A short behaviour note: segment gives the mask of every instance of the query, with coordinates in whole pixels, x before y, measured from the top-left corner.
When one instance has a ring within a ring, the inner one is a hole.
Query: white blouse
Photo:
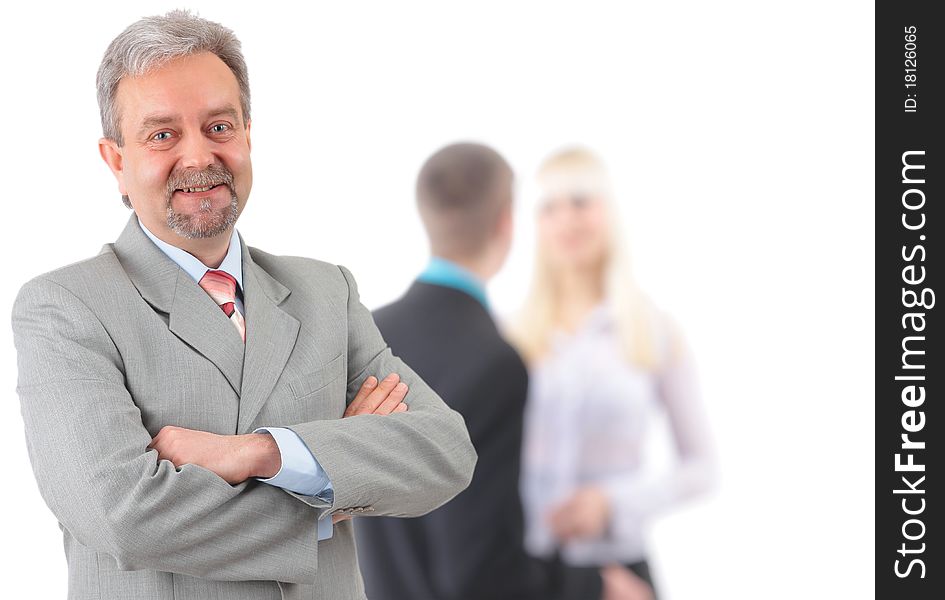
[[[559,546],[545,520],[550,509],[564,501],[581,485],[601,485],[611,500],[611,521],[603,538],[572,541],[560,547],[563,561],[576,565],[600,565],[612,562],[634,562],[645,558],[644,527],[649,517],[707,488],[713,476],[709,438],[688,349],[670,354],[670,335],[664,322],[657,325],[657,347],[662,355],[671,357],[658,372],[645,371],[627,362],[620,348],[613,313],[605,302],[593,310],[575,333],[554,332],[549,355],[531,369],[524,435],[521,490],[526,519],[526,546],[533,555],[548,556]],[[651,474],[646,467],[645,440],[652,415],[662,409],[668,417],[678,459],[670,471]]]

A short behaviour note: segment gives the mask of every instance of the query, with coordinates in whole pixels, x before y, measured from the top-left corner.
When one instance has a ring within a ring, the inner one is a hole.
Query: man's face
[[[229,68],[213,53],[202,53],[177,59],[143,76],[123,79],[119,85],[116,98],[124,144],[121,148],[107,139],[99,143],[102,154],[117,178],[121,193],[127,195],[138,217],[147,228],[166,241],[207,238],[229,233],[246,203],[252,184],[249,129],[243,122],[238,82]]]

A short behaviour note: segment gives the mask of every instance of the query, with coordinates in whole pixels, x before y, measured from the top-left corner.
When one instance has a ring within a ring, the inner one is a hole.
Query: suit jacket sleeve
[[[18,388],[29,454],[42,497],[60,522],[81,544],[114,557],[122,570],[151,569],[220,580],[273,580],[296,583],[314,583],[317,565],[317,510],[288,497],[282,490],[250,480],[234,486],[200,466],[188,464],[177,470],[171,461],[157,459],[157,451],[145,449],[152,439],[124,382],[124,362],[136,357],[122,357],[99,318],[75,294],[53,280],[38,277],[22,287],[13,306],[12,322],[18,361]]]
[[[422,515],[442,505],[466,488],[471,480],[477,457],[461,415],[448,407],[436,393],[408,366],[392,353],[375,324],[370,312],[361,304],[354,279],[346,268],[339,267],[347,282],[348,376],[346,402],[350,404],[365,379],[371,374],[381,378],[394,371],[410,386],[405,401],[410,410],[385,416],[362,415],[341,419],[312,421],[288,426],[304,440],[328,475],[334,490],[334,504],[322,517],[338,512],[363,511],[376,515],[411,517]],[[287,492],[303,500],[303,496]]]

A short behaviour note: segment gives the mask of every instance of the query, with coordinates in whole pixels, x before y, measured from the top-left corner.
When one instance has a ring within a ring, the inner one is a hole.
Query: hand
[[[647,583],[632,571],[620,565],[609,565],[601,569],[601,575],[603,582],[603,593],[602,600],[653,600],[653,590]]]
[[[267,433],[236,435],[224,435],[174,426],[164,426],[152,440],[148,448],[158,450],[158,460],[169,460],[178,468],[185,464],[195,464],[212,471],[231,484],[237,484],[251,477],[269,478],[275,475],[281,467],[281,454],[272,436]],[[362,414],[386,415],[396,412],[404,412],[409,409],[403,401],[408,389],[406,383],[399,383],[399,376],[392,373],[378,385],[377,377],[368,377],[345,413],[344,417]]]
[[[392,373],[378,386],[378,380],[373,375],[366,378],[361,388],[346,410],[343,416],[348,417],[363,414],[371,414],[386,415],[396,412],[404,412],[408,410],[408,406],[403,401],[408,390],[407,384],[399,381],[399,375]],[[333,514],[332,519],[333,524],[352,519],[352,515],[346,514]]]
[[[408,385],[404,382],[400,382],[399,374],[391,373],[382,381],[378,384],[377,378],[373,376],[366,378],[356,396],[348,406],[343,417],[347,417],[366,414],[388,415],[395,412],[404,412],[408,410],[408,406],[403,401],[408,391]]]
[[[603,489],[593,486],[588,486],[579,489],[567,500],[551,510],[548,516],[548,523],[555,536],[561,541],[576,539],[597,538],[603,535],[610,519],[611,508],[609,499]]]
[[[251,477],[271,477],[281,468],[281,456],[274,440],[270,434],[221,435],[203,431],[174,426],[164,426],[152,440],[147,449],[158,450],[158,460],[169,460],[177,467],[187,464],[195,464],[212,471],[231,484],[239,483]]]

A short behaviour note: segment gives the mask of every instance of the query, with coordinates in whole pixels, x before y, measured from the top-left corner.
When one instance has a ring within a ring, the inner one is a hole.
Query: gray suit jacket
[[[468,485],[477,459],[461,416],[449,408],[405,363],[393,356],[359,298],[353,277],[345,268],[306,258],[274,256],[242,244],[246,337],[245,350],[238,333],[209,295],[145,236],[133,215],[115,244],[106,244],[97,256],[36,277],[20,288],[12,317],[19,372],[18,387],[30,459],[42,496],[61,524],[69,574],[69,598],[94,600],[301,599],[355,600],[364,598],[351,521],[338,523],[331,539],[317,542],[317,521],[335,514],[419,516],[443,504]],[[333,505],[251,480],[232,486],[207,469],[192,464],[178,468],[145,448],[165,424],[225,434],[250,433],[256,426],[287,426],[300,435],[328,474],[334,488]],[[383,416],[340,417],[367,375],[384,376],[396,371],[410,386],[407,412]]]

